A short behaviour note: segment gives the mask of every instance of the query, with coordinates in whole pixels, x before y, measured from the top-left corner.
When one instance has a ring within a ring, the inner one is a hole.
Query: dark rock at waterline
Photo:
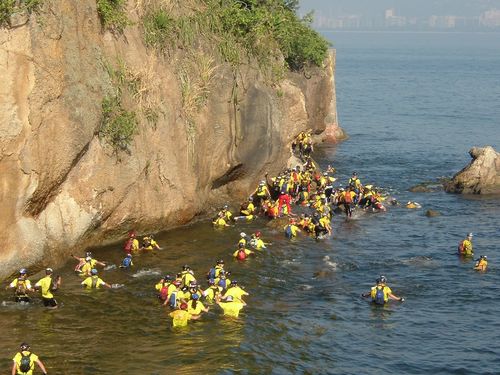
[[[425,185],[417,185],[412,187],[408,190],[411,192],[419,193],[423,193],[432,192],[432,189]]]
[[[439,216],[442,214],[438,211],[429,209],[425,212],[425,216],[430,217],[434,217]]]
[[[469,153],[473,160],[466,167],[452,177],[451,181],[444,184],[445,191],[450,193],[467,194],[500,194],[500,154],[494,150],[490,145],[482,148],[478,147],[472,147]]]
[[[410,192],[419,193],[427,193],[432,192],[439,191],[443,189],[443,184],[445,183],[441,178],[440,180],[434,181],[423,182],[418,184],[414,186],[409,189]]]

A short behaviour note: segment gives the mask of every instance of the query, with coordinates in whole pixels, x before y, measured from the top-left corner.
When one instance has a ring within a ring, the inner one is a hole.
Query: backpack
[[[172,292],[169,298],[169,302],[168,303],[170,307],[175,308],[177,305],[177,291],[173,291],[175,292]]]
[[[31,369],[31,352],[28,352],[28,355],[23,355],[21,351],[21,354],[22,356],[20,361],[19,370],[23,373],[28,373]]]
[[[285,237],[288,238],[292,238],[293,236],[291,225],[288,225],[285,229]]]
[[[24,280],[20,280],[18,279],[16,291],[17,296],[18,295],[26,295],[26,281]]]
[[[161,300],[165,301],[167,299],[168,295],[168,289],[169,285],[165,284],[163,284],[161,289],[160,290],[160,295],[159,295]]]
[[[376,304],[380,305],[384,305],[385,303],[384,292],[384,288],[379,288],[377,287],[375,295],[373,301]]]
[[[238,259],[241,260],[245,260],[246,258],[246,254],[244,250],[239,250],[237,256]]]
[[[461,241],[458,246],[458,254],[464,255],[465,251],[464,241]]]
[[[285,182],[285,184],[284,182],[280,190],[280,194],[288,194],[288,183]]]
[[[130,267],[132,260],[132,259],[128,257],[124,259],[123,258],[122,266],[126,268]]]
[[[133,240],[133,238],[129,238],[131,239],[128,239],[124,246],[124,250],[128,253],[132,250]]]
[[[220,281],[219,279],[218,286],[219,286],[223,288],[224,289],[226,289],[227,282],[225,281],[228,279],[221,279]]]
[[[207,275],[207,279],[215,279],[216,277],[216,272],[215,268],[211,268],[208,273]]]

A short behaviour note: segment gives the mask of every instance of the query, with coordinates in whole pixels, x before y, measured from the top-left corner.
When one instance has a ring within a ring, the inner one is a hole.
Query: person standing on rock
[[[472,239],[473,235],[472,233],[468,233],[468,234],[464,240],[460,242],[459,246],[458,247],[458,254],[465,257],[473,257],[473,250]]]

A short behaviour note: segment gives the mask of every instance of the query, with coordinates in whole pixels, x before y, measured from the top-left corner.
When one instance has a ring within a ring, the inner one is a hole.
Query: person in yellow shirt
[[[196,293],[191,295],[191,298],[188,303],[187,310],[190,315],[194,318],[196,319],[200,317],[202,312],[208,312],[209,308],[204,306],[202,302],[200,301],[199,300],[199,295]]]
[[[224,214],[221,212],[220,212],[217,217],[212,223],[214,226],[220,228],[227,227],[231,226],[227,223],[225,216],[224,218]]]
[[[97,267],[95,266],[98,265],[104,266],[107,265],[103,262],[98,261],[90,256],[85,257],[85,264],[81,267],[80,271],[79,276],[84,277],[92,276],[91,275],[91,270]]]
[[[262,202],[266,200],[271,199],[271,196],[265,181],[263,179],[259,184],[253,195],[254,198],[258,207],[262,205]]]
[[[32,375],[34,371],[36,363],[44,375],[47,375],[47,371],[44,365],[37,355],[30,351],[30,345],[26,343],[22,343],[20,346],[20,350],[13,358],[13,363],[11,371],[11,375]]]
[[[91,276],[86,278],[82,283],[80,284],[84,286],[88,289],[98,289],[102,286],[104,286],[111,289],[111,285],[105,282],[100,278],[98,277],[98,273],[97,269],[92,269],[91,272]]]
[[[181,274],[182,286],[188,286],[189,288],[190,283],[194,281],[196,282],[196,279],[192,270],[189,265],[184,265]]]
[[[146,250],[150,251],[155,249],[157,250],[161,250],[161,248],[158,244],[154,239],[152,234],[151,234],[148,236],[143,237],[142,245],[140,249],[141,250]]]
[[[77,265],[75,267],[75,272],[81,273],[82,271],[82,267],[88,262],[90,257],[90,269],[95,268],[96,268],[96,265],[106,266],[106,263],[104,262],[99,261],[93,258],[92,257],[92,253],[89,251],[87,251],[85,257],[78,257],[72,254],[73,255],[70,256],[79,261]]]
[[[7,289],[12,288],[10,289],[15,289],[15,301],[18,302],[29,303],[30,299],[27,292],[34,292],[34,289],[32,288],[30,280],[27,279],[27,270],[24,268],[22,268],[19,273],[19,277],[15,278],[6,288]]]
[[[219,289],[215,284],[215,280],[213,279],[209,279],[208,282],[208,288],[204,290],[202,294],[205,299],[206,303],[214,303],[219,295],[220,293]]]
[[[326,234],[331,235],[332,231],[330,220],[328,216],[328,214],[324,213],[318,221],[318,223],[315,227],[315,232],[316,238],[321,237],[321,236]]]
[[[473,250],[472,239],[473,235],[472,233],[468,233],[468,234],[464,240],[459,244],[458,251],[459,255],[466,257],[473,257]]]
[[[187,309],[188,305],[184,302],[180,304],[179,309],[177,309],[173,311],[168,315],[173,318],[172,323],[173,327],[183,327],[187,326],[189,320],[193,319],[193,317],[188,313]]]
[[[386,284],[387,280],[385,276],[380,276],[376,281],[376,286],[372,287],[369,293],[362,294],[362,297],[371,297],[373,303],[380,305],[386,304],[390,299],[399,301],[404,303],[404,298],[397,296],[393,294],[391,289]]]
[[[239,260],[246,260],[250,255],[254,254],[254,252],[248,249],[246,249],[244,244],[243,243],[239,243],[238,245],[238,249],[233,253],[233,257],[234,257]]]
[[[483,255],[481,255],[479,259],[477,261],[474,267],[474,270],[483,272],[487,270],[488,263],[487,258],[487,256]]]
[[[62,279],[59,275],[54,279],[53,275],[53,271],[50,267],[45,270],[46,276],[39,280],[35,285],[35,289],[40,289],[44,306],[50,308],[54,309],[58,306],[57,302],[54,298],[52,292],[56,290],[60,287]]]
[[[297,227],[295,219],[290,219],[290,223],[283,228],[284,229],[285,237],[290,239],[296,237],[299,232],[300,234],[301,230]]]
[[[222,308],[224,317],[225,316],[234,317],[238,317],[241,310],[246,304],[245,302],[241,300],[237,300],[231,296],[228,296],[224,301],[222,300],[217,301],[217,304]]]
[[[265,246],[270,244],[268,243],[266,243],[262,240],[260,231],[258,231],[254,234],[252,234],[252,238],[250,241],[250,245],[256,250],[261,250],[267,248],[267,246]]]
[[[221,271],[218,278],[215,279],[215,285],[219,288],[219,292],[222,292],[226,290],[230,285],[231,281],[228,277],[230,276],[230,272],[228,271]]]
[[[245,291],[240,287],[239,288],[237,280],[232,280],[230,286],[226,291],[222,297],[221,299],[224,301],[227,300],[228,297],[232,297],[233,299],[240,300],[242,301],[243,296],[247,296],[250,294],[249,293]]]

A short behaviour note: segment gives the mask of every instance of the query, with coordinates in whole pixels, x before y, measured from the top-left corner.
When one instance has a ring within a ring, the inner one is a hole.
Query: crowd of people
[[[220,228],[237,225],[237,221],[250,221],[260,217],[275,221],[287,239],[294,239],[302,235],[320,240],[333,234],[332,218],[335,213],[350,220],[355,212],[385,212],[386,208],[383,203],[386,199],[381,190],[370,184],[363,184],[355,171],[344,186],[336,184],[335,169],[329,165],[323,172],[311,157],[313,146],[311,131],[300,133],[292,143],[292,151],[301,162],[292,168],[287,168],[275,177],[265,176],[245,202],[241,205],[237,214],[233,214],[227,204],[223,206],[212,221],[213,227]],[[167,274],[158,281],[154,287],[162,306],[168,307],[173,327],[184,327],[192,320],[198,320],[210,309],[218,306],[224,316],[237,318],[246,305],[245,298],[249,293],[234,279],[231,271],[227,270],[223,259],[218,259],[205,275],[206,283],[204,288],[189,265],[185,265],[174,275]],[[18,275],[7,287],[14,290],[15,301],[21,303],[31,303],[30,293],[40,291],[43,304],[48,308],[57,308],[58,304],[53,293],[59,289],[62,281],[60,276],[54,276],[52,268],[45,269],[45,276],[33,285],[28,278],[28,272],[23,267]],[[72,256],[76,261],[75,273],[82,278],[81,285],[87,289],[109,288],[113,286],[99,277],[98,266],[106,267],[106,262],[95,259],[90,251],[84,257]],[[130,231],[123,247],[126,254],[119,267],[123,269],[134,267],[133,257],[141,252],[161,250],[153,235],[144,236],[140,242],[135,231]],[[233,256],[237,261],[244,261],[266,249],[271,244],[264,242],[261,231],[249,235],[241,231]],[[13,359],[12,374],[32,374],[36,363],[45,375],[47,370],[37,356],[31,352],[28,344],[23,343],[19,351]],[[390,299],[403,302],[404,298],[396,296],[388,285],[386,276],[380,276],[370,291],[361,295],[370,298],[374,304],[385,305]],[[473,259],[472,232],[458,245],[458,255]],[[482,255],[476,261],[474,269],[483,272],[487,270],[487,257]],[[407,208],[418,208],[417,203],[408,201]],[[396,200],[390,200],[390,204],[397,204]]]

